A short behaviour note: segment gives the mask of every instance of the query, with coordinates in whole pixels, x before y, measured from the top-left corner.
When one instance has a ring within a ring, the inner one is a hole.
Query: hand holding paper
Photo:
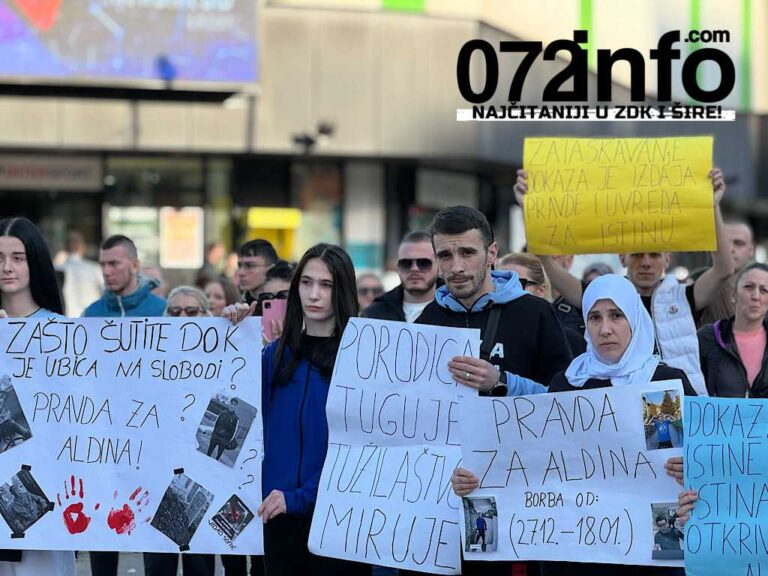
[[[462,356],[455,356],[448,364],[449,371],[457,382],[484,392],[489,390],[499,381],[499,370],[492,364],[484,360],[477,358]]]
[[[451,477],[451,483],[455,494],[462,497],[468,495],[478,487],[479,483],[479,479],[471,471],[461,468],[456,468]]]

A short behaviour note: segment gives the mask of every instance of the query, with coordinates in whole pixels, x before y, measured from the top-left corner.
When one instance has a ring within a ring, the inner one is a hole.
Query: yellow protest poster
[[[708,175],[712,167],[713,137],[603,139],[559,138],[527,138],[524,143],[524,167],[528,174],[528,191],[525,198],[525,224],[529,251],[538,254],[624,253],[675,251],[714,251],[716,247],[712,185]]]

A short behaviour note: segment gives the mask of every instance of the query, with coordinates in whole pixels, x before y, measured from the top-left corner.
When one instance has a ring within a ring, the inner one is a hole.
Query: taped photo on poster
[[[261,469],[259,457],[263,452],[261,419],[256,407],[261,405],[259,380],[261,373],[261,333],[259,319],[247,319],[235,326],[221,318],[13,318],[0,322],[0,423],[0,472],[6,480],[0,487],[0,514],[10,529],[0,532],[1,547],[16,549],[178,552],[182,548],[201,553],[231,553],[231,541],[248,528],[248,538],[236,542],[239,553],[262,553],[262,524],[251,521],[261,501]],[[230,542],[221,537],[223,527]],[[171,481],[170,471],[179,470]],[[219,510],[218,522],[211,518]]]

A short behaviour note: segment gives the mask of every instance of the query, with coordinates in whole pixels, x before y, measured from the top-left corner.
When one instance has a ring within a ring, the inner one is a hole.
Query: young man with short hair
[[[446,285],[436,291],[435,300],[427,306],[417,322],[443,326],[481,328],[481,337],[485,337],[492,309],[497,308],[499,315],[493,341],[488,343],[488,358],[456,357],[449,364],[449,369],[458,382],[478,389],[481,393],[496,395],[518,395],[542,391],[556,373],[567,368],[572,359],[563,330],[550,304],[529,294],[523,289],[514,271],[492,271],[498,251],[489,223],[481,212],[463,205],[442,209],[434,218],[430,230],[437,259],[438,270]]]
[[[158,281],[140,275],[140,264],[136,247],[131,239],[123,235],[115,235],[108,238],[102,243],[99,258],[106,290],[100,299],[89,305],[82,313],[82,317],[143,317],[162,316],[165,308],[165,300],[153,294],[152,290],[159,285]]]
[[[726,187],[722,172],[717,168],[713,168],[708,175],[712,182],[717,251],[713,253],[713,266],[705,272],[690,286],[680,285],[673,274],[666,274],[671,262],[671,252],[620,254],[621,262],[627,269],[627,277],[637,290],[654,323],[658,352],[664,362],[670,366],[684,370],[698,395],[708,395],[700,364],[698,341],[695,320],[695,316],[715,299],[725,281],[733,274],[734,266],[720,208]],[[580,307],[584,288],[582,282],[554,262],[551,256],[540,256],[545,269],[554,289],[558,290],[571,305]],[[524,207],[524,200],[527,189],[527,172],[519,169],[514,191],[519,204]]]
[[[238,287],[243,293],[244,301],[250,305],[253,301],[257,301],[266,280],[266,273],[278,260],[278,256],[272,244],[266,240],[256,239],[247,242],[241,246],[238,252],[237,272],[238,282]]]
[[[417,322],[432,325],[480,329],[482,338],[481,357],[453,357],[447,365],[456,382],[479,390],[482,396],[513,396],[545,392],[547,386],[555,374],[566,369],[571,362],[571,353],[561,325],[549,303],[523,290],[516,273],[511,271],[492,271],[499,250],[490,225],[481,212],[465,205],[442,209],[433,219],[430,231],[437,259],[438,273],[446,284],[436,291],[435,300],[427,306]],[[463,562],[462,573],[468,575],[494,576],[512,574],[512,562]],[[538,573],[538,563],[516,563],[514,569],[530,576]],[[458,468],[453,475],[471,475],[468,471]]]

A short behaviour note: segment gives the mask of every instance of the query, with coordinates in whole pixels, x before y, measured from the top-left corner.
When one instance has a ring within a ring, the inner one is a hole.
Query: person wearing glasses
[[[163,315],[167,317],[197,318],[210,316],[209,303],[204,293],[196,287],[188,286],[178,286],[169,293],[166,307]],[[176,574],[180,555],[176,553],[150,553],[144,552],[145,576],[161,576],[167,574]],[[215,571],[215,555],[205,554],[183,554],[182,558],[183,574],[187,576],[213,576]],[[214,426],[214,432],[224,436],[228,418],[224,418],[219,426],[218,431]],[[234,434],[230,434],[220,448],[216,459],[220,458],[223,451]],[[212,438],[211,443],[214,447],[218,447]],[[216,442],[221,442],[217,435]],[[207,454],[211,455],[211,448]]]
[[[197,288],[190,286],[179,286],[171,291],[168,298],[164,316],[177,317],[189,317],[210,316],[210,310],[207,298],[203,292]]]
[[[82,313],[82,317],[150,317],[162,315],[166,305],[165,300],[151,292],[160,285],[157,280],[140,275],[140,265],[137,249],[133,241],[124,235],[115,235],[106,239],[101,246],[99,260],[106,289],[101,298],[88,306]]]
[[[384,288],[381,279],[377,274],[368,272],[358,275],[356,281],[358,302],[359,308],[361,313],[371,305],[375,299],[384,293]]]
[[[256,239],[247,242],[241,246],[238,253],[237,270],[238,287],[243,294],[243,301],[248,304],[257,301],[266,281],[266,274],[275,264],[278,260],[277,254],[271,243],[262,239]]]
[[[550,282],[545,273],[541,262],[537,256],[526,253],[511,253],[500,258],[496,267],[497,270],[510,270],[516,272],[519,280],[524,290],[531,294],[552,302],[552,295]]]
[[[408,322],[414,322],[421,314],[424,309],[434,298],[437,279],[437,269],[434,249],[429,234],[417,231],[408,233],[402,240],[399,247],[397,269],[401,284],[392,290],[377,297],[362,315],[367,318]]]
[[[539,257],[528,253],[510,253],[498,260],[497,270],[510,270],[516,272],[519,280],[524,290],[553,304],[553,297],[550,283]],[[563,321],[562,317],[558,315],[569,345],[571,352],[575,356],[586,352],[586,341],[583,336],[584,332],[572,328]]]
[[[284,260],[279,260],[267,271],[265,281],[262,290],[258,298],[258,304],[256,308],[256,315],[262,314],[262,305],[264,301],[271,300],[286,300],[288,296],[289,288],[295,265]]]

